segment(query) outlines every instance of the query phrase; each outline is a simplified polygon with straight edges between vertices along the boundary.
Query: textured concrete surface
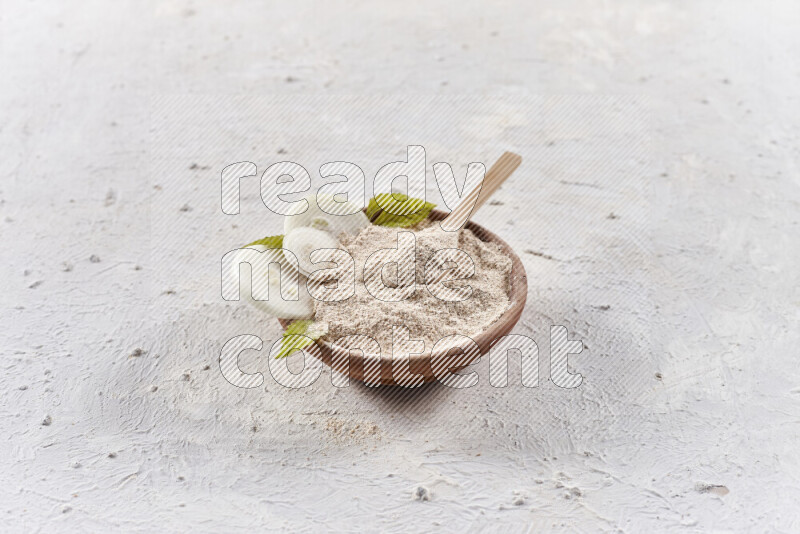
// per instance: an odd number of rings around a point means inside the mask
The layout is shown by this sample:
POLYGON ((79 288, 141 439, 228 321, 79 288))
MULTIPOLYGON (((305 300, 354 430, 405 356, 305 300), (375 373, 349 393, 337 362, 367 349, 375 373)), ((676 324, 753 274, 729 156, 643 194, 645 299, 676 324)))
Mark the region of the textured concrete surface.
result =
POLYGON ((797 365, 800 193, 798 184, 800 7, 796 2, 635 2, 425 3, 286 3, 268 8, 254 2, 83 2, 0 2, 0 234, 3 243, 0 392, 0 511, 8 531, 88 531, 398 530, 743 531, 797 532, 799 528, 800 372, 797 365), (513 361, 509 388, 490 388, 486 361, 475 366, 481 383, 467 392, 434 386, 405 394, 331 385, 328 371, 310 388, 287 391, 272 380, 264 353, 243 354, 241 368, 265 374, 265 388, 244 391, 227 384, 216 365, 221 345, 232 336, 250 332, 268 343, 281 333, 276 321, 219 297, 219 259, 230 248, 272 232, 281 222, 261 205, 256 180, 242 181, 242 214, 226 217, 219 208, 219 171, 227 164, 248 159, 263 169, 284 158, 304 164, 319 185, 318 165, 338 158, 360 164, 370 179, 382 164, 399 158, 409 143, 426 146, 429 164, 448 160, 459 174, 471 160, 489 163, 507 148, 523 154, 524 165, 475 218, 522 251, 530 279, 529 305, 516 331, 535 338, 546 357, 549 325, 564 324, 587 348, 569 362, 585 379, 580 388, 563 391, 549 382, 546 358, 539 388, 522 388, 513 361))

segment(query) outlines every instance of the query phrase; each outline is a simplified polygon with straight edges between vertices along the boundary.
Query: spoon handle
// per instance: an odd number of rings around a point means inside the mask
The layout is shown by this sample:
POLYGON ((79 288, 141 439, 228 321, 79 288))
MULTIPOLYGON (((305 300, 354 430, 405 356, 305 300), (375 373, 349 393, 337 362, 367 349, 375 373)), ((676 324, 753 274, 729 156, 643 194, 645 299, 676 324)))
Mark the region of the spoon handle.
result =
POLYGON ((517 168, 521 164, 522 158, 517 154, 510 152, 505 152, 492 166, 486 174, 483 181, 465 197, 441 224, 443 229, 451 231, 461 228, 469 219, 491 196, 501 185, 517 168))

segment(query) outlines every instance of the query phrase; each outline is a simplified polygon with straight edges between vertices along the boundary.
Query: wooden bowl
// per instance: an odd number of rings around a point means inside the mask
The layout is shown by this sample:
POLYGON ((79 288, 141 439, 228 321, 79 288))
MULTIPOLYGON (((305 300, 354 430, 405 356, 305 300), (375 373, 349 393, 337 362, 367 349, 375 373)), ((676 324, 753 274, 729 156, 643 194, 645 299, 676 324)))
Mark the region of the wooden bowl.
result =
MULTIPOLYGON (((464 227, 470 230, 482 241, 496 243, 513 262, 509 281, 509 293, 510 305, 503 315, 483 332, 472 336, 479 349, 479 354, 472 354, 464 358, 460 358, 455 366, 447 366, 452 371, 459 370, 473 363, 483 354, 487 353, 494 342, 511 331, 519 320, 527 300, 527 278, 523 264, 511 247, 497 235, 474 222, 468 221, 464 227)), ((431 367, 431 352, 429 348, 423 353, 410 355, 410 373, 423 376, 424 382, 434 381, 436 377, 431 367)), ((361 351, 351 351, 348 365, 340 366, 335 369, 359 381, 365 381, 365 357, 361 351)), ((371 378, 369 385, 375 385, 376 381, 383 385, 401 385, 392 375, 392 358, 390 354, 380 356, 380 377, 376 380, 377 370, 373 369, 368 378, 371 378)), ((316 346, 306 350, 329 366, 334 367, 334 345, 327 341, 318 340, 316 346)), ((434 209, 428 217, 434 220, 443 220, 449 213, 434 209)), ((285 329, 292 320, 279 319, 280 323, 285 329)))

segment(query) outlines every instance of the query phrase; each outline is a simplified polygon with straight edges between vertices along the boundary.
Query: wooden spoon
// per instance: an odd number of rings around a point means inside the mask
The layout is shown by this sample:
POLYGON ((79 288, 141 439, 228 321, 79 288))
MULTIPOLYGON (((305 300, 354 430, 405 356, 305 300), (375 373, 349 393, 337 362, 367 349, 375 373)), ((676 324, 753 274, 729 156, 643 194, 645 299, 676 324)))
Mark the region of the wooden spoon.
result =
POLYGON ((486 174, 483 181, 468 194, 440 225, 444 231, 454 231, 463 227, 469 219, 490 197, 515 170, 521 164, 522 158, 517 154, 510 152, 505 152, 494 164, 486 174))
MULTIPOLYGON (((504 152, 486 174, 482 182, 468 194, 441 224, 442 229, 446 231, 454 231, 463 227, 474 212, 478 210, 514 171, 520 165, 522 160, 521 156, 511 152, 504 152)), ((378 208, 369 220, 373 223, 383 212, 383 208, 378 208)))
MULTIPOLYGON (((505 152, 494 164, 486 174, 483 181, 479 184, 463 198, 459 204, 440 224, 442 229, 449 232, 459 230, 466 224, 469 219, 490 197, 515 170, 520 164, 522 160, 521 156, 510 152, 505 152)), ((427 282, 434 284, 444 279, 447 274, 439 269, 447 262, 443 259, 433 263, 429 268, 434 274, 427 282)))

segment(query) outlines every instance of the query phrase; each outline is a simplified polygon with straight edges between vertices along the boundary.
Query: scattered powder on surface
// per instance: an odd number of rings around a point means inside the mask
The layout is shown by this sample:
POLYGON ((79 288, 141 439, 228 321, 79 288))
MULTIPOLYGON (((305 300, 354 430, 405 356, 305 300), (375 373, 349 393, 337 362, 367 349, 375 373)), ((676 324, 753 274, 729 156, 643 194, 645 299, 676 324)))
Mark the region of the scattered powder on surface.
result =
MULTIPOLYGON (((341 302, 316 302, 315 320, 328 323, 328 333, 324 338, 333 341, 343 336, 355 334, 367 335, 377 340, 384 355, 391 354, 392 325, 404 325, 410 329, 411 339, 422 339, 425 343, 425 350, 429 350, 435 342, 446 336, 457 334, 474 337, 483 332, 509 308, 508 290, 512 262, 497 244, 480 241, 471 231, 443 232, 437 223, 426 221, 413 229, 416 239, 416 285, 414 293, 408 299, 397 302, 386 302, 371 296, 364 284, 363 272, 366 259, 380 249, 397 248, 397 232, 410 230, 370 225, 355 236, 341 236, 341 242, 355 260, 355 295, 341 302), (440 300, 430 293, 425 284, 425 268, 428 258, 438 250, 460 248, 474 260, 475 273, 471 278, 445 283, 451 287, 469 285, 472 289, 471 297, 461 302, 447 302, 440 300)), ((391 269, 387 268, 387 274, 391 275, 391 269)))
POLYGON ((364 422, 354 422, 332 417, 327 420, 324 428, 334 442, 339 443, 364 444, 371 440, 380 440, 381 436, 380 430, 377 425, 364 422))

